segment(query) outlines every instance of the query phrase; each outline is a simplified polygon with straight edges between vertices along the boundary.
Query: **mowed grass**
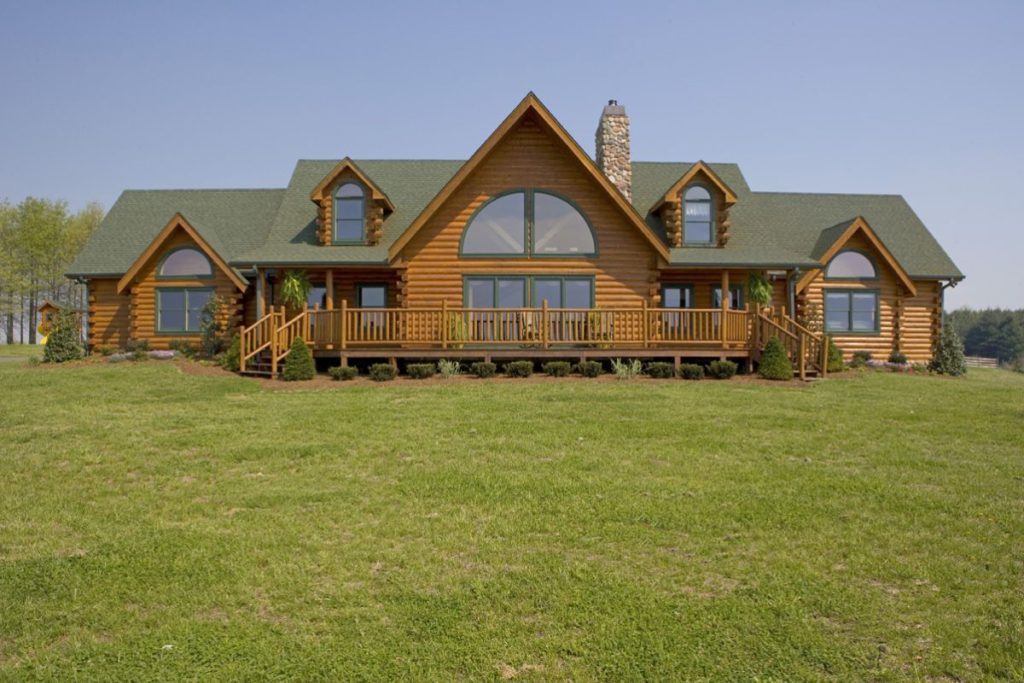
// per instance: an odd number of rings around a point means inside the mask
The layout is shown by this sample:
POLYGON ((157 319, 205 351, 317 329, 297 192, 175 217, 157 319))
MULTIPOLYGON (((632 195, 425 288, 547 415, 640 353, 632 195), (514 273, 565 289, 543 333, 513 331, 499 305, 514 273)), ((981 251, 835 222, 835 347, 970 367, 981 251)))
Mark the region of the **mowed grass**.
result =
POLYGON ((513 380, 340 385, 332 390, 269 391, 243 378, 184 375, 174 364, 146 363, 59 368, 0 365, 0 678, 52 679, 543 680, 1020 680, 1024 669, 1024 375, 976 370, 962 380, 874 373, 802 386, 768 386, 740 382, 513 380))
POLYGON ((25 358, 35 356, 42 358, 45 347, 41 344, 0 344, 0 358, 25 358))

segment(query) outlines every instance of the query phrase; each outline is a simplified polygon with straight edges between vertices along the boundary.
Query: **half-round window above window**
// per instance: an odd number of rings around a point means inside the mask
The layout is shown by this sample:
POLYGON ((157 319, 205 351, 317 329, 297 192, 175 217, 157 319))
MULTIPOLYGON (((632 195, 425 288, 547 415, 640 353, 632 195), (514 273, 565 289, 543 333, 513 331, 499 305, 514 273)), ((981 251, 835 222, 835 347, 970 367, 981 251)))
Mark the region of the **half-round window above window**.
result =
POLYGON ((839 252, 827 265, 825 277, 829 279, 877 279, 877 270, 872 260, 859 251, 848 250, 839 252))
POLYGON ((513 192, 495 198, 482 207, 471 220, 464 232, 462 247, 462 253, 476 255, 525 255, 526 235, 526 192, 513 192))
POLYGON ((334 221, 333 242, 361 242, 364 238, 365 210, 365 192, 359 184, 352 182, 347 182, 339 186, 334 195, 334 221))
POLYGON ((685 244, 711 244, 713 232, 712 205, 712 195, 705 187, 694 185, 685 189, 683 193, 683 240, 685 244))
POLYGON ((581 213, 568 202, 554 195, 538 191, 533 194, 533 253, 537 255, 575 255, 594 254, 596 250, 594 236, 587 221, 581 213))
POLYGON ((213 273, 210 261, 200 250, 188 247, 175 250, 167 255, 161 265, 159 271, 159 277, 211 277, 213 273))

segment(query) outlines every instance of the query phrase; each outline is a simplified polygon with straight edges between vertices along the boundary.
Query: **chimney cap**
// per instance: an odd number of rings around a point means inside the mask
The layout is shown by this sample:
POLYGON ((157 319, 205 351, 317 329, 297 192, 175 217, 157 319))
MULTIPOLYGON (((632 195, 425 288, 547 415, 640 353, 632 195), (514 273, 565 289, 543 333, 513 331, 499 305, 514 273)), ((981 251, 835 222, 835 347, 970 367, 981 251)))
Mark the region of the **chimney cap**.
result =
POLYGON ((625 106, 619 104, 616 99, 609 99, 607 105, 603 108, 602 117, 611 116, 626 116, 625 106))

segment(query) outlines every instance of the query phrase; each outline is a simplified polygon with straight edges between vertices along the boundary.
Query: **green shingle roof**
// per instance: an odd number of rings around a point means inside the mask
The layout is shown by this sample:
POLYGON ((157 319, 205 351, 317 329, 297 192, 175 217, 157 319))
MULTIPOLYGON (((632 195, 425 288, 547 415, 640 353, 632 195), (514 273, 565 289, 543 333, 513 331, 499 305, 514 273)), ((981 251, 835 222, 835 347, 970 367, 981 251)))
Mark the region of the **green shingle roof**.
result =
MULTIPOLYGON (((308 196, 314 187, 333 169, 339 160, 299 160, 286 189, 263 190, 198 190, 126 191, 120 197, 72 267, 72 275, 123 274, 175 212, 180 211, 227 261, 239 269, 257 265, 387 263, 387 250, 465 162, 456 160, 355 160, 356 165, 391 198, 397 209, 385 219, 383 239, 375 246, 319 246, 315 234, 316 207, 308 196)), ((731 209, 732 237, 725 248, 671 248, 672 264, 683 266, 812 267, 854 217, 862 216, 912 278, 960 278, 962 274, 901 196, 752 192, 736 164, 708 164, 737 195, 737 204, 731 209)), ((687 172, 693 163, 633 162, 633 205, 659 236, 666 237, 658 216, 648 213, 670 187, 687 172)))

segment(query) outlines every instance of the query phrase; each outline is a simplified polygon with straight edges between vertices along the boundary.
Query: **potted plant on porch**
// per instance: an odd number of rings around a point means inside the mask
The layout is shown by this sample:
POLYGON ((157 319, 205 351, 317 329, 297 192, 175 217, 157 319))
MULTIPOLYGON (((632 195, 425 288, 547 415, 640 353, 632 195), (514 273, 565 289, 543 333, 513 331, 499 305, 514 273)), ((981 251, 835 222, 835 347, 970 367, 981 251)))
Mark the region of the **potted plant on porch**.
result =
POLYGON ((755 305, 757 312, 760 312, 771 303, 772 295, 772 287, 769 281, 760 272, 754 271, 748 275, 747 290, 748 301, 755 305))
POLYGON ((280 286, 280 301, 287 308, 288 318, 292 318, 304 309, 307 303, 307 299, 312 285, 306 270, 291 269, 286 272, 280 286))

